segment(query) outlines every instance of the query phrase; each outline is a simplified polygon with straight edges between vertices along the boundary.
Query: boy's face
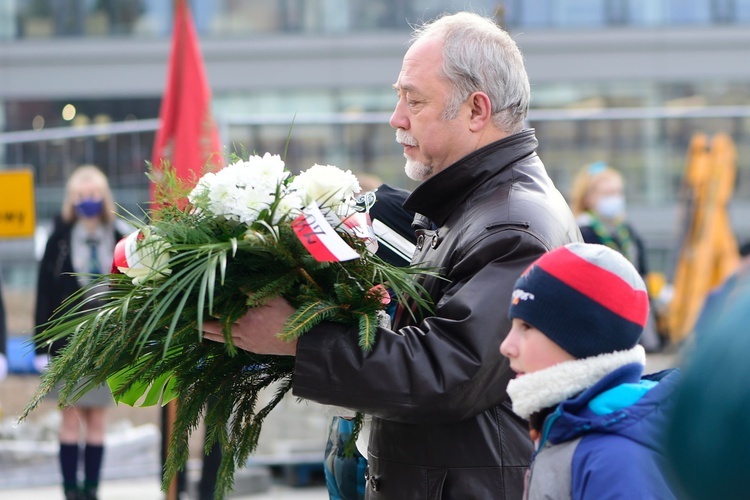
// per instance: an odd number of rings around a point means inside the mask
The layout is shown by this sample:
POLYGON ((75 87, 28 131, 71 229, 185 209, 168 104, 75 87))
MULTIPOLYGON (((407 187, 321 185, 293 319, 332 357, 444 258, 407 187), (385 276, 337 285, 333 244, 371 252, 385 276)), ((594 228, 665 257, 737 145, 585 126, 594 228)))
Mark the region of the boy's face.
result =
POLYGON ((576 359, 551 340, 540 331, 521 319, 515 318, 512 321, 512 328, 500 347, 500 353, 509 358, 511 369, 519 375, 530 373, 567 361, 576 359))

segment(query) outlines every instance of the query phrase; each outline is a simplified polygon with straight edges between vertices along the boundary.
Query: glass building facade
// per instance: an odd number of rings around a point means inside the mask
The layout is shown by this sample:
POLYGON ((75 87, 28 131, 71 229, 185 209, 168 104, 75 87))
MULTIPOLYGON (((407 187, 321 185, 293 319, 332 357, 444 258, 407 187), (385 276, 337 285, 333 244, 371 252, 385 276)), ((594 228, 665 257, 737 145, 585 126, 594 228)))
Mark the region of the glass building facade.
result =
MULTIPOLYGON (((679 238, 678 213, 687 146, 694 133, 729 133, 738 147, 738 178, 732 210, 740 240, 750 236, 750 123, 750 0, 320 0, 217 0, 190 1, 213 93, 213 110, 225 145, 242 145, 251 151, 282 152, 291 133, 286 163, 300 169, 324 162, 375 175, 400 187, 415 187, 403 174, 403 156, 387 120, 396 102, 392 89, 413 24, 444 13, 467 9, 495 17, 511 32, 524 53, 533 88, 529 125, 537 130, 540 154, 561 191, 566 195, 573 177, 581 166, 601 159, 625 172, 630 212, 648 243, 654 267, 669 272, 670 260, 679 238)), ((66 177, 77 164, 93 163, 107 170, 120 203, 135 212, 149 197, 144 165, 149 160, 164 81, 171 32, 172 0, 7 0, 0 5, 0 169, 28 165, 35 170, 39 221, 46 221, 58 210, 66 177)))
MULTIPOLYGON (((750 24, 750 0, 507 0, 503 1, 481 0, 211 0, 190 2, 199 34, 212 37, 263 36, 271 34, 333 34, 408 30, 411 24, 444 12, 471 10, 494 16, 510 30, 542 29, 547 30, 698 26, 750 24)), ((171 28, 172 1, 154 0, 7 0, 0 3, 0 39, 29 39, 84 36, 153 37, 167 36, 171 28)))

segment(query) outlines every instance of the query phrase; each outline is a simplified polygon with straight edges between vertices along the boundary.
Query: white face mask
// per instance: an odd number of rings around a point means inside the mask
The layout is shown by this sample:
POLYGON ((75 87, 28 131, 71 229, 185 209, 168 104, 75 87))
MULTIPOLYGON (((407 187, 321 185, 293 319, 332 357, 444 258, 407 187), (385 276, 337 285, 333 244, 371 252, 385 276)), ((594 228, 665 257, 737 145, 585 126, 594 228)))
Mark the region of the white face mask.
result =
POLYGON ((626 208, 624 195, 611 195, 600 198, 596 203, 595 210, 602 218, 609 219, 614 219, 624 217, 626 208))

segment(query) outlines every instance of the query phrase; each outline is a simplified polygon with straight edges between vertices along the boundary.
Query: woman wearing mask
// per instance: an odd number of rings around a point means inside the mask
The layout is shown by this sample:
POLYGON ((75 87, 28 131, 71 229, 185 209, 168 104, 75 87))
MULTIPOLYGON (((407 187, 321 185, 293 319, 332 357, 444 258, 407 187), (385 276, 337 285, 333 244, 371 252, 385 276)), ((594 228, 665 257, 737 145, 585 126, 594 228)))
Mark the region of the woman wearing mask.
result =
MULTIPOLYGON (((605 245, 619 252, 633 264, 640 274, 645 279, 648 273, 645 248, 643 241, 627 220, 626 206, 623 177, 618 171, 603 162, 595 162, 583 168, 576 177, 573 184, 571 199, 571 209, 575 216, 585 242, 605 245)), ((647 351, 656 351, 660 349, 662 342, 657 330, 654 315, 651 312, 640 342, 647 351)))
MULTIPOLYGON (((73 172, 66 186, 66 192, 60 215, 56 219, 39 268, 35 318, 37 334, 42 332, 44 323, 57 314, 56 309, 71 295, 100 274, 109 272, 112 264, 114 245, 124 235, 115 228, 115 204, 105 175, 95 166, 86 165, 78 168, 73 172)), ((109 389, 102 386, 87 393, 72 406, 63 408, 59 433, 60 447, 59 458, 66 500, 83 500, 96 499, 104 448, 105 424, 105 409, 114 403, 109 389), (78 481, 79 455, 83 458, 83 483, 78 481), (83 436, 83 454, 78 451, 83 436)), ((51 356, 55 356, 65 344, 65 340, 50 344, 37 342, 35 364, 41 372, 51 356)))
POLYGON ((623 178, 619 172, 603 162, 595 162, 581 170, 574 181, 571 200, 571 208, 576 218, 585 242, 606 245, 624 255, 638 270, 642 277, 647 273, 643 242, 626 220, 626 207, 623 178))

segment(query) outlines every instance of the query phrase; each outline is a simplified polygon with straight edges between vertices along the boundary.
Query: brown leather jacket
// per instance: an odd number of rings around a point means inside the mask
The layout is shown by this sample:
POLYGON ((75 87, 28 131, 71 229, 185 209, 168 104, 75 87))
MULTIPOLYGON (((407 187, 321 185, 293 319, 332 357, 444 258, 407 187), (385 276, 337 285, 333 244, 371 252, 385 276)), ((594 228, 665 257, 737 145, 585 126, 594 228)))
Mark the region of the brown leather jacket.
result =
POLYGON ((434 315, 413 321, 408 313, 397 317, 393 331, 380 330, 374 350, 366 354, 357 346, 357 335, 340 324, 325 323, 299 339, 294 381, 294 395, 322 403, 348 407, 374 416, 369 447, 367 499, 516 499, 522 496, 524 474, 533 450, 525 424, 512 413, 504 387, 513 375, 507 360, 499 354, 499 345, 511 327, 507 314, 514 281, 538 255, 571 241, 580 241, 580 233, 566 202, 553 185, 535 151, 537 144, 533 130, 526 130, 478 150, 420 184, 404 205, 422 215, 416 217, 418 246, 413 262, 441 269, 447 281, 427 276, 422 283, 435 303, 434 315))

